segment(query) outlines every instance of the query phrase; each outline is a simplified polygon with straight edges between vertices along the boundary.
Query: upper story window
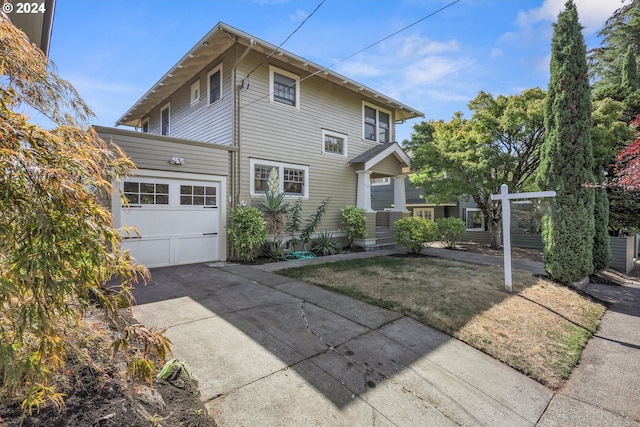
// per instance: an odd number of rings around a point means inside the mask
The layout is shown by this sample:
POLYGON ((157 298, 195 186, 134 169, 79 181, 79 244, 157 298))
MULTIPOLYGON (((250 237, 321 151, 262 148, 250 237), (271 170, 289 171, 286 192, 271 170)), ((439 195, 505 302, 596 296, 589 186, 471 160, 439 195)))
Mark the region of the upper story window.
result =
POLYGON ((389 143, 391 138, 391 112, 380 108, 372 104, 363 102, 363 137, 368 140, 384 143, 389 143))
POLYGON ((222 98, 222 87, 223 89, 222 80, 222 63, 215 68, 209 72, 207 76, 208 92, 208 101, 209 105, 214 104, 222 98))
POLYGON ((142 120, 141 131, 145 133, 148 133, 149 131, 149 118, 147 117, 142 120))
POLYGON ((323 129, 322 132, 322 149, 324 153, 330 153, 342 155, 347 155, 347 135, 323 129))
POLYGON ((299 89, 300 77, 292 73, 270 66, 270 101, 297 108, 299 108, 299 89))
POLYGON ((200 99, 200 80, 195 81, 191 86, 191 105, 193 105, 199 101, 200 99))
POLYGON ((308 166, 254 159, 250 159, 250 166, 252 173, 251 186, 250 191, 251 195, 259 195, 264 194, 267 189, 269 175, 272 169, 276 169, 278 173, 279 183, 279 191, 283 192, 288 196, 308 197, 308 184, 309 176, 308 166))
POLYGON ((161 110, 161 134, 164 135, 170 135, 170 104, 166 104, 161 110))

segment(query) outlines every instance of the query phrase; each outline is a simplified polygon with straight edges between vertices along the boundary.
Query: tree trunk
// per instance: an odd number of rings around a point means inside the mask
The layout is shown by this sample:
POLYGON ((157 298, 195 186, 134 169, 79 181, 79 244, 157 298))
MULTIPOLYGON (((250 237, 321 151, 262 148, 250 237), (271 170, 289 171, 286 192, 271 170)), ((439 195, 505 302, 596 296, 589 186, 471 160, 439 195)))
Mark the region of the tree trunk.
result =
POLYGON ((490 234, 490 249, 500 249, 502 241, 501 230, 501 226, 500 222, 494 218, 486 218, 487 223, 487 227, 490 234))

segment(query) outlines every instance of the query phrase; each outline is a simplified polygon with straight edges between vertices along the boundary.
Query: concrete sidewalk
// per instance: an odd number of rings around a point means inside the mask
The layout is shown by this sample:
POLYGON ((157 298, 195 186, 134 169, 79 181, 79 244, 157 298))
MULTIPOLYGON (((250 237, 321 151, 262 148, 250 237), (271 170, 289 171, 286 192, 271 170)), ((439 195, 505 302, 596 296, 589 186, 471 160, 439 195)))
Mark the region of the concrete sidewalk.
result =
MULTIPOLYGON (((611 315, 617 305, 606 315, 597 338, 590 343, 585 352, 593 351, 595 359, 591 368, 583 361, 562 391, 557 394, 490 357, 450 337, 402 315, 269 272, 276 264, 255 267, 220 263, 214 268, 203 264, 154 269, 152 283, 135 291, 138 304, 134 309, 135 318, 147 325, 165 328, 174 345, 174 353, 191 367, 209 411, 220 425, 422 425, 494 425, 498 426, 567 425, 639 425, 638 365, 640 358, 637 287, 614 287, 629 291, 628 300, 620 301, 620 310, 611 315), (632 331, 633 336, 619 335, 622 320, 632 331), (609 357, 612 346, 618 350, 620 357, 609 357), (608 369, 620 370, 620 375, 608 375, 608 369), (590 349, 596 341, 602 341, 601 346, 590 349)), ((390 252, 376 252, 326 257, 317 260, 282 263, 282 267, 294 266, 298 263, 323 262, 353 257, 379 256, 390 252)), ((427 249, 433 256, 459 257, 463 252, 427 249)), ((464 260, 494 264, 496 256, 464 260)))

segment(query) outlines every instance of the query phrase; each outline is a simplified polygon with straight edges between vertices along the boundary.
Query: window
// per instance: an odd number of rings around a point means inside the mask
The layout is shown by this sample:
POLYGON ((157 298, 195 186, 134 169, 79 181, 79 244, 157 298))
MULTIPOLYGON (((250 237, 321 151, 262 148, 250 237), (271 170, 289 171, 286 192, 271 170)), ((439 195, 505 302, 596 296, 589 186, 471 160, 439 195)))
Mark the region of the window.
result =
POLYGON ((391 139, 391 111, 383 110, 371 104, 365 102, 363 105, 363 137, 368 140, 375 141, 382 143, 389 143, 391 139))
POLYGON ((161 109, 161 134, 164 135, 169 135, 170 133, 170 105, 168 104, 161 109))
POLYGON ((149 131, 149 118, 147 117, 146 119, 145 117, 142 121, 141 131, 144 133, 148 133, 149 131))
POLYGON ((391 181, 391 178, 389 177, 383 177, 381 178, 372 178, 371 181, 370 180, 372 186, 379 186, 386 185, 390 185, 391 181))
POLYGON ((130 204, 135 205, 169 205, 169 185, 150 182, 124 182, 124 194, 130 204))
POLYGON ((187 205, 200 206, 215 207, 217 206, 216 187, 200 185, 180 185, 180 205, 187 205))
POLYGON ((484 231, 485 227, 484 226, 484 217, 480 209, 476 208, 467 208, 465 213, 466 229, 469 231, 484 231))
POLYGON ((208 73, 208 101, 209 105, 214 104, 222 98, 222 64, 218 65, 218 66, 208 73))
POLYGON ((413 213, 413 217, 418 217, 423 219, 427 219, 433 221, 434 219, 434 208, 414 208, 413 213))
POLYGON ((342 155, 347 155, 347 135, 334 132, 326 130, 322 130, 322 141, 323 139, 322 151, 325 153, 330 153, 342 155))
POLYGON ((200 99, 200 80, 198 80, 191 85, 191 105, 193 105, 197 103, 200 99))
POLYGON ((284 192, 289 196, 308 197, 308 166, 297 165, 291 164, 251 159, 250 164, 252 175, 250 192, 253 196, 262 194, 267 190, 269 173, 272 169, 276 169, 278 173, 279 183, 279 191, 284 192))
POLYGON ((297 108, 299 108, 299 86, 300 78, 296 75, 272 66, 270 68, 270 86, 271 90, 270 97, 270 102, 278 103, 297 108))

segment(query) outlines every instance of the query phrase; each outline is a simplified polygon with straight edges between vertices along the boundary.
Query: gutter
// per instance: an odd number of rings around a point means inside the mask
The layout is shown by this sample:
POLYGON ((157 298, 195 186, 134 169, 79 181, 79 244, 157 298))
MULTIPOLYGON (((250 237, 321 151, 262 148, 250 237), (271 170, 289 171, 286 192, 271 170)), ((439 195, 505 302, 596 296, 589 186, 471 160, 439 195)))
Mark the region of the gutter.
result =
MULTIPOLYGON (((236 150, 231 153, 232 160, 231 163, 231 208, 232 209, 239 204, 240 194, 241 169, 240 129, 240 95, 242 88, 237 81, 237 69, 239 65, 246 57, 256 44, 253 38, 249 38, 249 45, 242 54, 236 61, 232 69, 233 99, 232 119, 233 127, 232 134, 233 146, 236 150)), ((236 44, 238 39, 236 35, 236 44)))

